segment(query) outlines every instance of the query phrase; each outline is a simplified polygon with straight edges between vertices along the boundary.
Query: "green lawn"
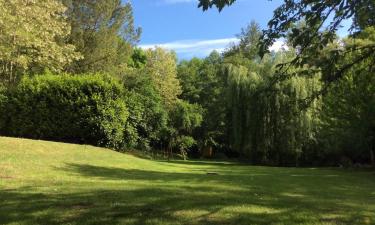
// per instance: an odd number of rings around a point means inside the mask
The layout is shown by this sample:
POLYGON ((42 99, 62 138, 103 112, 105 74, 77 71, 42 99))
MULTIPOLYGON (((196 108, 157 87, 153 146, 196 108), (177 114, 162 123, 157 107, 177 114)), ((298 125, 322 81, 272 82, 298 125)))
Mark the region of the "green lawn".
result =
POLYGON ((259 167, 220 162, 192 161, 151 161, 95 147, 0 137, 0 224, 163 224, 177 225, 182 224, 210 224, 214 225, 229 224, 375 224, 375 171, 358 171, 341 169, 285 168, 259 167), (207 175, 207 172, 217 172, 219 175, 207 175))

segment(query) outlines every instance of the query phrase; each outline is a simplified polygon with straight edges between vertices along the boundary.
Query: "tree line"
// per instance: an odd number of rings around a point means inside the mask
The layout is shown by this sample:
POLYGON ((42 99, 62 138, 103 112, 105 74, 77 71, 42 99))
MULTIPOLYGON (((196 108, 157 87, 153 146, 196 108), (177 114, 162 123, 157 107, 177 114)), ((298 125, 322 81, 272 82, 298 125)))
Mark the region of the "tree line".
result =
MULTIPOLYGON (((159 48, 144 50, 136 47, 141 35, 141 29, 134 26, 131 4, 120 0, 100 1, 79 0, 11 1, 0 0, 2 11, 0 15, 0 113, 0 134, 6 135, 83 143, 109 147, 117 150, 138 149, 147 152, 162 152, 169 156, 177 153, 184 157, 235 157, 254 164, 285 166, 375 164, 375 98, 374 55, 367 53, 375 44, 375 31, 372 18, 360 8, 350 5, 341 9, 327 3, 286 1, 275 13, 268 31, 261 31, 256 22, 252 22, 239 33, 239 43, 230 45, 223 53, 213 52, 205 59, 195 58, 178 62, 175 53, 159 48), (340 38, 335 34, 336 24, 332 30, 318 30, 314 36, 310 30, 325 19, 316 17, 308 10, 325 10, 331 7, 346 12, 354 12, 354 26, 357 31, 345 38, 340 38), (284 37, 287 48, 277 52, 268 51, 270 39, 284 37), (284 21, 291 9, 302 15, 297 18, 284 21)), ((204 10, 217 4, 220 9, 236 1, 200 1, 204 10)), ((344 18, 348 15, 337 13, 344 18)))

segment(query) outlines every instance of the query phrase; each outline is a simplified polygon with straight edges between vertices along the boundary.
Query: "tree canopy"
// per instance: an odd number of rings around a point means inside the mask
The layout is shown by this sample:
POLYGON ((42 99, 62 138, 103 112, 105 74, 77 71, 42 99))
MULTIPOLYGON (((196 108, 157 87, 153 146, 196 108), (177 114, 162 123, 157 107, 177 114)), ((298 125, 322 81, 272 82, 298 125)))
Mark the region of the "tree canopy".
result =
POLYGON ((17 82, 22 74, 27 73, 37 73, 47 69, 54 71, 62 71, 64 67, 81 57, 80 53, 76 52, 76 47, 65 42, 66 38, 70 35, 70 27, 64 15, 66 8, 59 2, 54 0, 36 1, 30 1, 16 0, 12 1, 0 0, 0 7, 1 9, 0 18, 0 78, 3 82, 12 83, 17 82))
POLYGON ((83 0, 62 0, 67 8, 67 15, 68 21, 72 28, 72 32, 68 39, 71 44, 75 45, 77 49, 84 57, 70 65, 68 71, 77 73, 88 72, 111 72, 120 76, 124 71, 131 60, 132 52, 132 48, 138 41, 140 37, 141 29, 134 26, 133 10, 130 3, 124 3, 120 0, 101 0, 97 1, 83 0))
MULTIPOLYGON (((269 47, 278 39, 283 38, 288 38, 289 44, 296 49, 298 53, 295 58, 280 65, 278 80, 291 75, 287 73, 289 65, 307 69, 298 73, 300 75, 308 73, 313 73, 322 72, 326 85, 341 78, 352 66, 366 60, 374 58, 372 56, 375 49, 375 41, 369 38, 366 42, 360 41, 345 45, 337 45, 336 47, 327 49, 328 46, 337 39, 336 33, 341 27, 344 21, 352 20, 349 36, 354 40, 361 39, 364 33, 372 33, 375 22, 375 2, 372 0, 357 1, 353 0, 347 1, 343 0, 323 1, 308 0, 304 1, 298 0, 284 0, 284 3, 274 11, 274 16, 268 23, 268 29, 264 30, 260 39, 259 48, 260 57, 268 52, 269 47), (358 56, 346 64, 338 62, 352 52, 359 52, 358 56), (299 23, 303 23, 303 26, 295 26, 299 23), (325 58, 320 57, 324 51, 325 58), (326 63, 328 59, 331 63, 326 63)), ((199 0, 199 6, 206 10, 211 7, 217 7, 220 11, 226 6, 233 4, 236 0, 199 0)))

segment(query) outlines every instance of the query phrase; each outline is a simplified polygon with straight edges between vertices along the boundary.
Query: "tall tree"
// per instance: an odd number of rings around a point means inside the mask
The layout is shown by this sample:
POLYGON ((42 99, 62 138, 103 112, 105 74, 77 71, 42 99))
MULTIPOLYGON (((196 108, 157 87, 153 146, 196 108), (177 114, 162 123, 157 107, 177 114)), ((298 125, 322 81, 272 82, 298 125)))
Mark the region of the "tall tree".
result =
MULTIPOLYGON (((227 78, 226 92, 227 118, 226 123, 229 148, 256 163, 279 165, 295 165, 299 163, 306 147, 316 134, 318 118, 318 104, 303 111, 298 102, 307 97, 315 91, 319 91, 319 77, 308 78, 302 77, 290 78, 278 83, 272 83, 276 75, 277 65, 294 57, 293 51, 283 51, 278 53, 268 54, 261 58, 258 53, 261 31, 255 22, 243 29, 240 37, 241 42, 224 53, 224 72, 227 78)), ((296 72, 292 68, 287 72, 296 72)))
POLYGON ((78 73, 85 72, 102 71, 111 72, 119 76, 126 69, 127 63, 131 60, 132 52, 132 47, 139 39, 141 30, 134 27, 134 23, 132 7, 129 2, 123 4, 121 0, 100 0, 96 1, 88 0, 62 0, 68 9, 67 16, 72 28, 72 32, 69 38, 69 42, 75 45, 77 49, 84 57, 68 68, 69 71, 78 73))
POLYGON ((146 51, 146 56, 147 60, 144 68, 145 72, 150 75, 158 90, 161 95, 166 106, 169 107, 173 105, 177 101, 178 97, 181 93, 181 88, 180 83, 177 77, 177 72, 176 57, 174 53, 158 47, 154 49, 150 49, 146 51))
MULTIPOLYGON (((310 73, 315 74, 322 73, 327 87, 322 89, 323 93, 331 83, 339 79, 355 65, 367 60, 372 59, 372 55, 375 50, 375 41, 365 43, 361 42, 354 43, 350 45, 338 46, 330 51, 326 58, 320 58, 321 52, 332 42, 336 39, 336 32, 345 21, 352 19, 351 32, 351 36, 354 40, 363 32, 368 32, 368 30, 375 26, 375 1, 371 0, 337 0, 327 1, 305 0, 284 0, 284 3, 274 11, 274 15, 268 24, 268 29, 263 32, 260 51, 261 56, 268 52, 268 48, 279 38, 288 37, 292 46, 298 50, 299 54, 292 60, 281 65, 278 72, 280 74, 277 78, 278 80, 286 78, 291 75, 287 72, 290 65, 299 67, 306 70, 300 71, 297 75, 310 73), (337 63, 353 52, 361 52, 354 58, 345 64, 337 63), (307 25, 297 27, 293 25, 302 21, 307 25), (326 63, 328 58, 331 63, 326 63)), ((199 6, 206 10, 211 7, 216 7, 221 11, 225 6, 233 4, 236 0, 199 0, 199 6)))
POLYGON ((181 98, 188 101, 192 103, 196 103, 200 101, 202 89, 203 89, 202 84, 202 79, 201 68, 203 64, 203 60, 198 58, 194 58, 188 61, 186 59, 179 63, 177 72, 179 81, 180 81, 182 89, 181 98))
POLYGON ((48 69, 52 71, 59 71, 76 59, 80 58, 73 45, 67 44, 63 41, 70 33, 70 27, 64 15, 66 8, 62 4, 55 0, 35 1, 13 0, 12 1, 0 0, 0 6, 1 10, 0 17, 0 79, 8 83, 15 83, 24 72, 40 72, 41 70, 48 69))
POLYGON ((149 150, 152 148, 160 148, 160 141, 161 133, 167 126, 168 113, 163 104, 163 100, 150 75, 145 73, 141 68, 130 73, 125 77, 124 82, 127 91, 126 96, 126 102, 130 114, 127 123, 125 141, 128 147, 144 150, 149 150))
POLYGON ((200 59, 194 58, 188 61, 182 61, 178 67, 178 77, 180 80, 183 90, 181 96, 182 99, 191 103, 198 104, 202 106, 204 110, 202 123, 200 127, 194 130, 193 135, 198 142, 200 149, 205 156, 210 156, 213 150, 221 149, 226 142, 225 133, 225 129, 226 125, 225 120, 225 116, 227 108, 225 98, 226 76, 221 72, 222 58, 218 52, 214 51, 209 56, 204 59, 200 59))
POLYGON ((268 86, 275 74, 275 67, 278 61, 267 55, 258 65, 258 68, 232 65, 227 65, 228 81, 228 113, 230 122, 228 127, 229 129, 230 144, 232 149, 238 152, 244 157, 248 158, 254 163, 258 163, 276 165, 298 165, 304 149, 316 135, 318 105, 305 110, 299 107, 299 100, 305 98, 320 87, 318 78, 304 78, 300 77, 289 79, 272 86, 272 90, 264 91, 264 86, 268 86))
POLYGON ((180 152, 184 159, 186 159, 188 149, 192 147, 196 142, 192 136, 193 130, 201 125, 203 119, 202 114, 202 108, 197 104, 191 104, 187 102, 182 100, 178 100, 170 112, 169 119, 169 126, 165 133, 168 145, 170 149, 175 148, 180 152))
MULTIPOLYGON (((372 64, 372 60, 368 59, 352 67, 345 76, 328 90, 328 94, 323 97, 324 105, 322 116, 323 124, 321 139, 326 150, 332 155, 339 158, 344 157, 350 158, 353 162, 362 163, 372 163, 375 167, 375 78, 374 74, 375 70, 374 64, 372 64)), ((350 61, 357 56, 350 54, 346 60, 350 61)), ((371 34, 375 36, 375 32, 371 34)), ((363 38, 367 37, 362 35, 363 38)))
POLYGON ((258 46, 262 33, 260 29, 260 27, 258 23, 254 21, 251 21, 246 27, 241 29, 241 33, 237 34, 237 38, 239 39, 239 44, 231 46, 228 50, 224 52, 225 57, 227 57, 231 55, 237 55, 239 54, 245 56, 241 58, 246 58, 251 60, 257 57, 259 57, 259 46, 258 46))

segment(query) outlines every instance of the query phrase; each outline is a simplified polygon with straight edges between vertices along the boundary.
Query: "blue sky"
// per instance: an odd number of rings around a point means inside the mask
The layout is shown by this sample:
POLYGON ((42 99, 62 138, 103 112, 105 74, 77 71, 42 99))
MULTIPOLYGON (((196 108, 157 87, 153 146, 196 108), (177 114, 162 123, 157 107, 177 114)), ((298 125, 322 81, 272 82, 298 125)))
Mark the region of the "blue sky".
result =
MULTIPOLYGON (((230 7, 226 8, 220 13, 214 8, 205 12, 197 8, 197 0, 123 0, 132 2, 136 26, 142 27, 143 31, 140 43, 141 48, 151 48, 157 45, 164 48, 170 49, 175 51, 180 59, 188 59, 194 57, 204 57, 214 50, 223 51, 229 44, 237 41, 236 36, 240 30, 253 20, 259 23, 262 29, 266 27, 268 21, 272 18, 274 10, 283 3, 283 0, 237 0, 235 4, 230 7)), ((276 50, 282 46, 282 41, 277 41, 271 49, 276 50)), ((339 32, 340 37, 347 35, 347 30, 343 29, 339 32)), ((351 21, 346 21, 345 25, 349 25, 351 21)))
POLYGON ((132 0, 135 20, 136 25, 142 27, 143 30, 140 45, 145 48, 152 47, 156 45, 176 51, 180 59, 190 58, 194 56, 203 57, 209 54, 213 50, 222 50, 232 42, 236 41, 235 35, 239 33, 242 27, 245 27, 250 21, 254 20, 258 22, 262 28, 265 28, 268 21, 273 16, 273 10, 283 2, 280 0, 237 0, 237 3, 232 6, 225 9, 220 13, 215 9, 204 12, 197 8, 197 0, 132 0))

